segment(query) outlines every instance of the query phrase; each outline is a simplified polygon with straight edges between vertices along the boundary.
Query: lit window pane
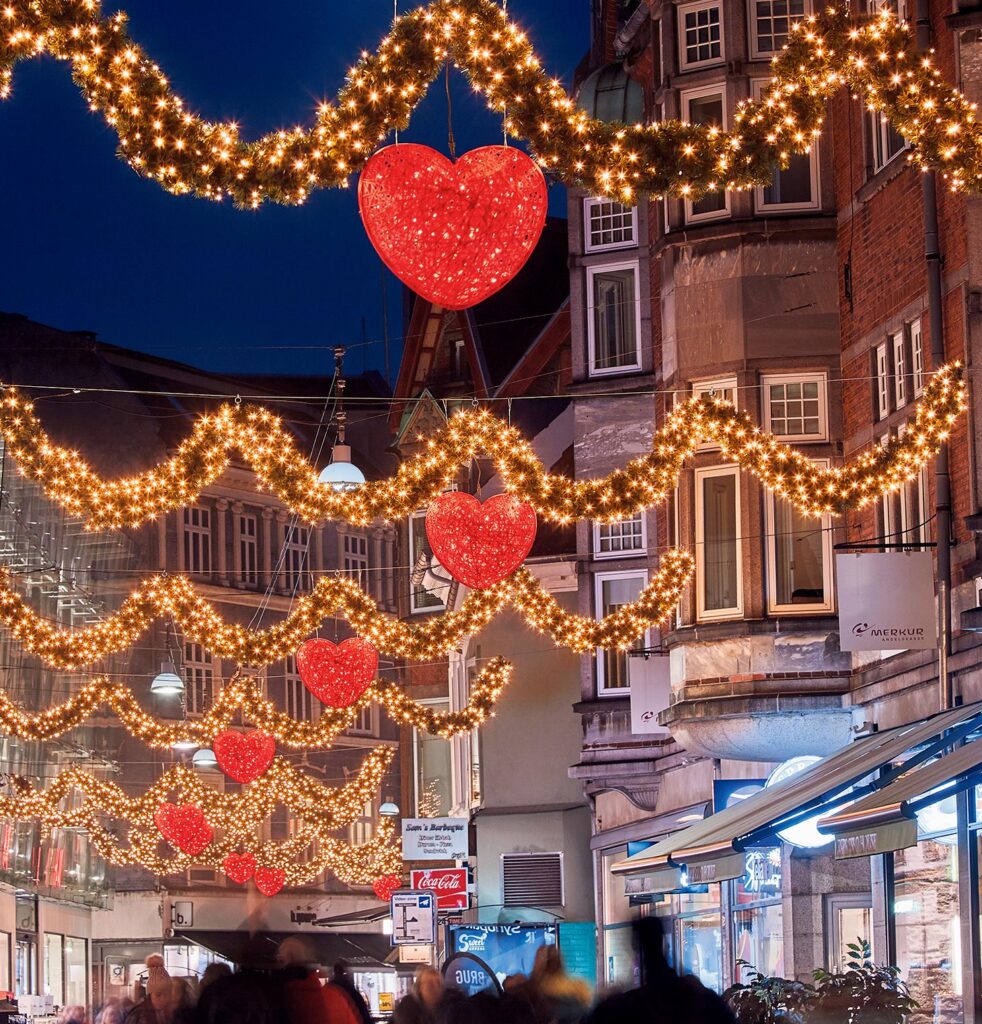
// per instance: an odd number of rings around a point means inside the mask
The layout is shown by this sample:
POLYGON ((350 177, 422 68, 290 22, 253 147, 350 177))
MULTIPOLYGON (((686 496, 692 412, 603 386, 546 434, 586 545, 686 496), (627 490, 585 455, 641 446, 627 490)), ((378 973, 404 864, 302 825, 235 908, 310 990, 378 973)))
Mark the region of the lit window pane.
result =
POLYGON ((613 368, 637 365, 638 342, 636 331, 636 309, 637 295, 634 269, 598 272, 592 277, 593 287, 594 369, 613 369, 613 368))
POLYGON ((824 604, 826 599, 825 588, 825 549, 822 521, 803 515, 785 500, 774 498, 774 550, 776 587, 775 602, 782 606, 801 604, 824 604))
POLYGON ((701 555, 703 560, 703 607, 707 612, 738 608, 737 539, 738 527, 736 507, 737 495, 737 477, 732 474, 702 478, 703 524, 703 539, 701 555))

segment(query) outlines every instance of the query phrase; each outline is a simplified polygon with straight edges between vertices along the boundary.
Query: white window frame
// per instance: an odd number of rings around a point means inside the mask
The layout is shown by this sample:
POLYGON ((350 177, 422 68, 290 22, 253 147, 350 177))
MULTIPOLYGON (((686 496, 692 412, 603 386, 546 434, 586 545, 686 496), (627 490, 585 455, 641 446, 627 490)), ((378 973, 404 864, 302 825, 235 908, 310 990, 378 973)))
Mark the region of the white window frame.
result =
MULTIPOLYGON (((690 122, 690 102, 709 96, 719 96, 721 100, 722 121, 721 128, 725 130, 728 123, 728 108, 725 84, 719 84, 682 91, 680 95, 680 101, 683 121, 690 122)), ((724 189, 724 206, 721 210, 698 213, 693 212, 694 201, 688 198, 684 200, 686 223, 699 223, 716 221, 731 216, 730 192, 724 189)))
POLYGON ((185 641, 183 666, 186 684, 185 705, 188 715, 197 716, 204 714, 213 706, 216 696, 216 674, 217 666, 215 657, 201 644, 185 641), (200 688, 204 706, 197 706, 197 681, 202 683, 200 688))
POLYGON ((309 585, 311 577, 311 568, 310 547, 312 527, 289 522, 284 524, 282 540, 283 548, 282 570, 283 574, 283 588, 292 592, 309 585))
POLYGON ((909 149, 909 142, 901 136, 904 145, 891 155, 887 155, 889 142, 890 122, 880 110, 869 110, 867 114, 867 124, 870 135, 872 168, 874 175, 893 162, 909 149))
MULTIPOLYGON (((810 604, 779 604, 776 599, 777 588, 776 515, 776 504, 781 498, 773 492, 767 492, 765 504, 765 526, 767 581, 767 601, 769 614, 811 615, 834 610, 834 583, 833 574, 834 554, 831 516, 822 516, 817 522, 822 532, 823 570, 823 590, 826 600, 810 604)), ((829 467, 829 459, 815 459, 815 464, 824 468, 829 467)))
POLYGON ((243 512, 237 514, 240 573, 239 579, 242 585, 258 586, 260 569, 259 556, 259 517, 252 513, 243 512), (251 524, 251 533, 246 531, 246 524, 251 524))
POLYGON ((214 558, 212 539, 212 528, 213 522, 212 509, 205 505, 189 505, 184 508, 182 516, 182 535, 181 539, 183 566, 184 571, 206 575, 210 575, 213 570, 214 558))
POLYGON ((772 432, 769 388, 774 385, 785 385, 791 383, 817 382, 819 386, 819 432, 814 434, 783 434, 777 435, 782 441, 823 442, 828 441, 828 376, 825 371, 782 374, 767 374, 761 376, 763 421, 764 429, 772 432))
MULTIPOLYGON (((749 36, 751 43, 751 54, 753 58, 758 59, 770 60, 773 55, 782 51, 778 50, 764 50, 759 47, 755 4, 752 0, 748 6, 749 36)), ((811 3, 807 0, 803 1, 803 15, 789 15, 789 22, 793 23, 796 18, 804 19, 811 11, 811 3)))
MULTIPOLYGON (((597 621, 604 616, 603 582, 627 579, 639 579, 642 584, 642 589, 648 585, 649 577, 646 569, 635 569, 619 571, 599 572, 594 574, 594 603, 597 621)), ((598 696, 606 698, 631 695, 630 671, 628 667, 628 685, 624 687, 615 687, 609 688, 605 686, 605 669, 603 657, 603 650, 598 648, 596 652, 596 680, 598 696)), ((650 630, 646 630, 641 640, 645 648, 650 647, 650 630)), ((629 652, 624 652, 626 657, 630 658, 629 652)))
MULTIPOLYGON (((888 489, 879 500, 880 511, 882 516, 883 534, 883 540, 888 543, 894 542, 898 532, 896 501, 896 492, 888 489)), ((884 446, 890 442, 890 435, 886 434, 879 439, 879 443, 884 446)))
POLYGON ((877 345, 874 350, 874 359, 876 382, 877 412, 877 419, 881 421, 887 418, 890 412, 889 401, 889 367, 887 346, 885 342, 877 345))
POLYGON ((895 408, 899 409, 907 404, 907 368, 906 339, 905 330, 901 330, 891 336, 891 341, 893 361, 894 396, 895 408))
POLYGON ((369 538, 363 533, 351 531, 342 534, 342 570, 345 576, 355 580, 366 593, 369 591, 369 538), (364 551, 355 550, 363 545, 364 551))
POLYGON ((914 396, 918 397, 923 393, 925 380, 923 342, 923 335, 920 318, 916 318, 908 324, 908 329, 910 334, 912 379, 914 396))
POLYGON ((740 483, 740 472, 738 467, 730 465, 699 468, 694 469, 695 497, 695 530, 696 574, 696 621, 717 621, 743 618, 744 613, 742 518, 742 503, 740 483), (736 568, 737 603, 735 607, 727 609, 708 609, 704 608, 705 562, 703 480, 718 476, 735 476, 736 568))
POLYGON ((720 65, 724 63, 726 58, 725 41, 724 9, 721 0, 697 0, 697 2, 681 4, 676 8, 677 26, 679 53, 679 71, 687 71, 720 65), (706 60, 689 61, 686 56, 687 52, 685 14, 715 8, 719 11, 719 41, 720 55, 706 60))
MULTIPOLYGON (((804 211, 819 209, 821 205, 820 172, 820 162, 818 158, 818 140, 813 138, 808 154, 811 184, 811 200, 806 202, 790 203, 769 203, 765 201, 765 186, 760 186, 755 189, 755 207, 758 212, 804 211)), ((771 83, 770 79, 756 79, 752 81, 752 99, 759 101, 771 83)), ((753 3, 751 1, 750 10, 751 21, 754 22, 753 3)), ((809 6, 806 1, 806 11, 809 6)))
MULTIPOLYGON (((720 397, 725 398, 725 394, 720 394, 721 392, 732 391, 732 400, 735 407, 739 408, 739 393, 737 377, 735 375, 708 380, 691 381, 691 391, 693 399, 704 396, 711 396, 715 393, 720 397)), ((719 446, 709 442, 701 442, 696 450, 703 451, 718 449, 719 446)))
POLYGON ((641 369, 641 278, 639 260, 590 266, 586 268, 588 357, 589 376, 594 377, 618 375, 635 372, 641 369), (635 359, 633 363, 613 367, 597 368, 596 363, 596 340, 595 323, 594 278, 600 274, 625 270, 633 271, 635 282, 635 359))
POLYGON ((284 704, 289 714, 298 721, 318 722, 321 715, 322 706, 320 701, 314 696, 304 684, 297 668, 295 656, 291 654, 284 659, 284 704))
POLYGON ((378 705, 373 702, 363 707, 356 715, 352 725, 345 731, 345 735, 361 737, 378 737, 379 725, 378 705))
MULTIPOLYGON (((426 606, 416 607, 416 601, 415 588, 412 582, 411 576, 415 566, 418 555, 416 547, 412 525, 413 521, 421 520, 425 521, 426 509, 413 513, 409 520, 409 531, 408 538, 409 542, 410 566, 409 594, 411 614, 433 614, 447 609, 447 594, 446 589, 438 593, 428 592, 439 602, 426 606)), ((431 556, 434 560, 436 556, 431 556)))
POLYGON ((595 559, 602 560, 607 559, 630 558, 646 555, 647 551, 647 529, 645 512, 641 511, 638 515, 614 524, 607 524, 593 523, 593 550, 595 559), (617 526, 624 522, 632 521, 636 519, 639 520, 641 529, 641 547, 612 551, 602 551, 601 546, 601 531, 604 525, 617 526))
MULTIPOLYGON (((412 802, 415 816, 422 817, 419 807, 420 794, 419 790, 420 774, 419 743, 422 734, 432 735, 420 728, 413 725, 412 737, 413 786, 412 791, 412 802)), ((451 745, 450 762, 450 805, 449 810, 452 814, 454 809, 455 795, 457 791, 456 766, 453 749, 453 739, 448 737, 436 737, 451 745)), ((451 712, 452 704, 449 693, 447 697, 424 699, 418 700, 418 704, 431 707, 440 711, 451 712)))
POLYGON ((592 210, 602 204, 616 203, 625 206, 616 200, 604 197, 586 197, 583 202, 584 244, 584 252, 593 253, 632 248, 637 248, 639 244, 638 233, 638 212, 637 205, 627 208, 631 216, 631 237, 628 241, 595 244, 591 241, 592 235, 592 210))

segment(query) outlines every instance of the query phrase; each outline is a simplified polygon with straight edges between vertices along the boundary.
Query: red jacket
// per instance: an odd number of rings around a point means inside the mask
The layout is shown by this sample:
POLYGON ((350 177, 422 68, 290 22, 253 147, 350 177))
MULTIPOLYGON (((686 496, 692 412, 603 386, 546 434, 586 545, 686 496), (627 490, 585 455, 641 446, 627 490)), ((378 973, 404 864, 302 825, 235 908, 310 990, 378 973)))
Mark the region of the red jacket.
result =
POLYGON ((303 978, 294 978, 287 981, 284 988, 286 1004, 291 1024, 361 1024, 349 997, 335 985, 323 985, 320 978, 315 972, 310 972, 303 978))

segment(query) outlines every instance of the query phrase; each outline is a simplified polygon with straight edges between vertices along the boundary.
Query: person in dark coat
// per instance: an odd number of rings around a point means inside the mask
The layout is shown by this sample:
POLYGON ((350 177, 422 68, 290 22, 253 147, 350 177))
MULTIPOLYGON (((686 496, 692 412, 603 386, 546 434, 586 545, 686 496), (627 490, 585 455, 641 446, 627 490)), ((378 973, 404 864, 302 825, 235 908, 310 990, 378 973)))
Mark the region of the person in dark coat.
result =
POLYGON ((345 991, 354 1005, 355 1009, 363 1024, 372 1024, 373 1018, 370 1009, 363 996, 357 987, 345 961, 341 960, 334 964, 331 978, 328 984, 334 984, 345 991))
POLYGON ((670 966, 665 955, 663 925, 657 917, 650 917, 637 922, 634 929, 635 944, 640 956, 642 971, 642 985, 636 989, 609 997, 598 1004, 590 1018, 590 1024, 736 1024, 735 1018, 720 996, 707 988, 694 976, 678 976, 670 966))

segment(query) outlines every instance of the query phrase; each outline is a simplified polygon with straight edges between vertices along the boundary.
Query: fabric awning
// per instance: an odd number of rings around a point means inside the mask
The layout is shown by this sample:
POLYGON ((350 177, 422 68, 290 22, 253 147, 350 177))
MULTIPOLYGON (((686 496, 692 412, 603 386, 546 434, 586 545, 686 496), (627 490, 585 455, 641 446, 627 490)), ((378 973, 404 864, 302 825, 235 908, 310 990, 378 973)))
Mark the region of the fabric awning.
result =
POLYGON ((818 824, 819 830, 834 836, 836 859, 842 859, 883 853, 916 845, 918 838, 916 816, 917 810, 955 794, 968 785, 982 772, 982 742, 974 739, 943 753, 937 759, 902 774, 895 781, 835 813, 821 819, 818 824))
POLYGON ((385 961, 392 948, 389 938, 380 934, 371 934, 328 932, 264 932, 251 934, 247 931, 178 929, 175 934, 186 941, 206 948, 235 964, 259 967, 274 966, 279 944, 286 938, 299 938, 307 945, 316 963, 329 970, 338 961, 345 960, 353 971, 392 970, 385 961))
POLYGON ((982 702, 957 708, 921 721, 862 738, 785 781, 741 801, 612 866, 613 874, 650 879, 652 888, 642 881, 645 892, 667 892, 693 884, 694 874, 702 884, 739 877, 744 872, 736 853, 760 844, 780 829, 837 809, 880 786, 886 786, 904 772, 935 757, 942 747, 957 741, 973 730, 982 716, 982 702), (899 769, 890 766, 899 756, 917 749, 899 769), (857 789, 857 785, 882 769, 880 778, 857 789))

